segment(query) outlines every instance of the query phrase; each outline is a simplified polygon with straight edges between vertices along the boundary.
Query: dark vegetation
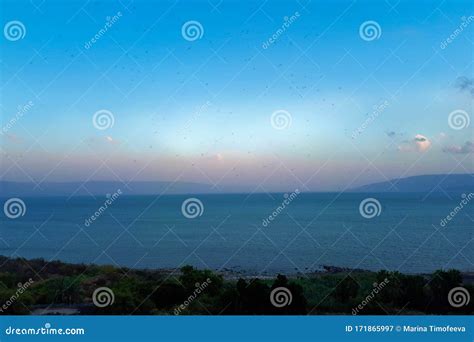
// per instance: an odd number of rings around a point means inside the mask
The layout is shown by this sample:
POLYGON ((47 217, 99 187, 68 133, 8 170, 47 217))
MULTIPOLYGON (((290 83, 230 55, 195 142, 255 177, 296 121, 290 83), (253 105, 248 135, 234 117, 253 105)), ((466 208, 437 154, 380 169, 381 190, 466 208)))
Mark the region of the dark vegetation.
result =
POLYGON ((354 314, 352 310, 365 301, 364 306, 356 313, 361 315, 410 314, 473 314, 474 287, 467 276, 455 270, 440 270, 430 275, 407 275, 396 272, 381 271, 377 272, 344 270, 318 273, 289 279, 281 274, 273 279, 227 279, 209 270, 197 270, 187 265, 180 270, 137 270, 118 267, 63 263, 58 261, 48 262, 41 259, 28 260, 0 257, 0 314, 29 314, 45 308, 72 308, 79 314, 111 314, 115 315, 130 314, 176 314, 176 309, 181 306, 180 315, 255 315, 354 314), (452 307, 448 301, 448 294, 451 288, 463 286, 470 294, 471 302, 459 308, 452 307), (92 294, 97 287, 107 287, 113 290, 114 304, 101 308, 92 304, 92 294), (275 307, 270 300, 271 291, 278 287, 285 287, 291 292, 292 298, 291 304, 281 307, 275 307), (27 289, 13 300, 21 284, 32 278, 33 282, 27 289), (386 283, 371 300, 367 300, 376 284, 386 283), (198 285, 205 283, 206 287, 192 299, 198 285))

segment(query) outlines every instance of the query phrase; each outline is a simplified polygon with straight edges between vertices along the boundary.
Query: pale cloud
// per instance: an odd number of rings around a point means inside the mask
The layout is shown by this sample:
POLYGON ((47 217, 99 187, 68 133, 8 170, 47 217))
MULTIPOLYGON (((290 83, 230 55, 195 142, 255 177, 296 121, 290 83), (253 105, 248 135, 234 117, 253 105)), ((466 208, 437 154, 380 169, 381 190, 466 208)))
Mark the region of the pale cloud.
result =
POLYGON ((207 155, 201 154, 201 157, 204 159, 202 160, 213 162, 221 162, 225 160, 224 154, 220 152, 218 153, 216 153, 207 155))
POLYGON ((458 154, 465 154, 474 153, 474 142, 470 141, 466 141, 463 146, 455 145, 448 146, 444 148, 443 147, 443 152, 458 154))
POLYGON ((402 152, 412 152, 413 150, 413 146, 412 146, 407 142, 406 142, 402 143, 402 144, 398 146, 398 150, 402 152))
POLYGON ((417 134, 413 139, 408 141, 404 141, 401 145, 398 146, 398 150, 402 152, 414 152, 412 151, 423 152, 429 150, 432 144, 430 140, 427 137, 420 134, 417 134))
POLYGON ((418 151, 423 152, 427 150, 431 147, 431 141, 426 137, 420 134, 417 134, 414 140, 418 151))
POLYGON ((388 131, 387 133, 386 131, 387 136, 391 138, 395 137, 397 134, 395 131, 388 131))
POLYGON ((10 141, 17 144, 23 143, 22 142, 23 139, 16 135, 15 134, 5 133, 6 134, 1 134, 3 135, 10 141))
POLYGON ((119 144, 120 142, 120 141, 110 136, 106 136, 105 139, 108 143, 112 144, 116 145, 114 144, 119 144))
POLYGON ((459 89, 460 91, 469 93, 472 96, 474 96, 474 78, 469 78, 465 76, 461 76, 463 77, 458 77, 456 81, 455 87, 459 89))

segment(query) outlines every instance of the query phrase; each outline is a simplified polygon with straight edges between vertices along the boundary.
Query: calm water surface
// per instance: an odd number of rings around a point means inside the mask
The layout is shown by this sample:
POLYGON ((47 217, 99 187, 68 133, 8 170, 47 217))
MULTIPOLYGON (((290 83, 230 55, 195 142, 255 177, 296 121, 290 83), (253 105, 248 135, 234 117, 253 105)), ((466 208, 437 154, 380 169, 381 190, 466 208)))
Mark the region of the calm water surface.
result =
POLYGON ((454 194, 452 201, 443 195, 424 199, 420 194, 347 194, 325 193, 321 194, 300 194, 265 227, 262 223, 284 200, 284 194, 165 196, 158 198, 154 196, 121 196, 90 225, 86 226, 84 222, 105 203, 106 197, 94 199, 89 197, 65 198, 24 198, 28 210, 23 217, 13 220, 1 215, 0 254, 15 257, 58 259, 62 261, 121 265, 139 268, 169 268, 189 264, 202 268, 239 270, 260 274, 305 272, 320 269, 321 265, 328 265, 376 270, 381 269, 399 270, 403 272, 429 272, 441 268, 456 268, 462 270, 474 270, 473 214, 472 207, 467 206, 444 227, 440 227, 440 220, 451 212, 462 198, 454 194), (368 197, 377 198, 382 206, 380 215, 369 220, 359 214, 359 202, 368 197), (184 217, 180 206, 188 197, 197 197, 202 201, 204 208, 202 215, 192 219, 184 217))

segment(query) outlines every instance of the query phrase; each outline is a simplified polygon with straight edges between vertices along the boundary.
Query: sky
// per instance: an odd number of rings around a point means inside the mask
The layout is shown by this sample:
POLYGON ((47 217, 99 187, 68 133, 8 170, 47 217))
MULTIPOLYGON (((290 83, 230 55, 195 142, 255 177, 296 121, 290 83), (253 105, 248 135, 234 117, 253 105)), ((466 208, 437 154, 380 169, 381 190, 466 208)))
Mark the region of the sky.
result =
POLYGON ((0 49, 1 89, 0 180, 43 182, 100 180, 133 181, 186 181, 212 184, 223 191, 231 189, 246 191, 285 191, 298 188, 302 191, 334 191, 395 178, 425 174, 474 173, 473 150, 474 49, 474 5, 471 1, 153 1, 2 1, 0 16, 4 29, 0 49))

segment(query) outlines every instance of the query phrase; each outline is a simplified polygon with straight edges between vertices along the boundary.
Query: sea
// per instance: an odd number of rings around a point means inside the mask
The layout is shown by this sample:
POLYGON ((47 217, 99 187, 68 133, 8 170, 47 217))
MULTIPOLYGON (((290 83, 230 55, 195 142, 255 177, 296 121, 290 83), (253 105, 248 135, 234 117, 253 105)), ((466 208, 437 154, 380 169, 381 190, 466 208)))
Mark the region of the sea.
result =
POLYGON ((0 221, 0 254, 9 257, 40 258, 75 263, 107 264, 142 269, 167 269, 191 265, 198 268, 252 275, 294 274, 318 271, 327 266, 356 269, 379 270, 383 269, 408 273, 429 273, 439 269, 457 269, 463 271, 474 271, 474 205, 463 194, 369 193, 298 193, 211 194, 151 196, 127 196, 116 193, 105 196, 22 198, 17 211, 11 213, 5 204, 0 221))

